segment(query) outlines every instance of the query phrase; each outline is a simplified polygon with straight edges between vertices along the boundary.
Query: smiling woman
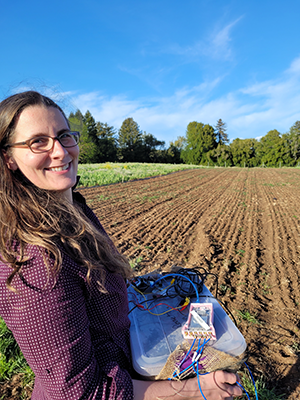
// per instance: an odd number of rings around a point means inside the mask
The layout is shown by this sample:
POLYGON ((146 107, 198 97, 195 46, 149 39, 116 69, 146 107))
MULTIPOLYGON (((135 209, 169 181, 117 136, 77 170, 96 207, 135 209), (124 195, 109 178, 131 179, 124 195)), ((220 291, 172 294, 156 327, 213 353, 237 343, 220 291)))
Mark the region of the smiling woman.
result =
POLYGON ((73 139, 74 135, 67 135, 67 143, 71 142, 71 146, 64 146, 63 134, 69 133, 69 125, 66 118, 58 108, 35 105, 26 108, 18 117, 13 135, 12 142, 5 145, 7 150, 3 152, 8 168, 14 171, 20 170, 28 180, 40 188, 59 191, 65 194, 68 199, 72 200, 71 189, 76 183, 78 163, 79 149, 77 145, 78 141, 73 139), (51 147, 51 141, 46 135, 53 139, 51 147), (46 146, 42 145, 42 139, 46 146), (39 151, 44 148, 47 151, 39 151))
POLYGON ((131 274, 130 266, 126 258, 118 252, 95 215, 79 192, 74 192, 77 180, 79 133, 70 131, 68 122, 63 112, 52 100, 35 92, 25 92, 12 96, 0 104, 0 314, 10 328, 35 376, 35 382, 32 400, 122 399, 153 399, 170 397, 174 400, 186 398, 223 400, 243 393, 236 383, 238 378, 235 374, 220 371, 199 378, 205 395, 200 394, 197 378, 172 383, 168 381, 147 382, 139 379, 132 367, 129 334, 128 302, 126 280, 131 274))

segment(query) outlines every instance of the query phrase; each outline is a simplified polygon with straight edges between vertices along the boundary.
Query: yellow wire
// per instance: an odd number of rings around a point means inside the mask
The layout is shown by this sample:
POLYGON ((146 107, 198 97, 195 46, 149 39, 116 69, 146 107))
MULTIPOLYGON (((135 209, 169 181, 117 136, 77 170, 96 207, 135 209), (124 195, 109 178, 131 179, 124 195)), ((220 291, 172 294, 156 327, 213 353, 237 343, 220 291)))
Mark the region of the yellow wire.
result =
MULTIPOLYGON (((169 310, 166 310, 165 312, 158 314, 151 312, 148 308, 147 299, 143 292, 142 292, 139 290, 134 286, 133 285, 134 290, 141 294, 145 300, 145 303, 147 308, 144 308, 144 310, 149 312, 152 315, 156 316, 160 316, 172 311, 180 309, 183 307, 188 305, 190 301, 189 297, 185 299, 185 303, 181 306, 179 306, 175 308, 171 307, 173 308, 169 310)), ((173 279, 169 285, 161 290, 162 291, 166 289, 172 285, 175 281, 175 279, 173 279)))

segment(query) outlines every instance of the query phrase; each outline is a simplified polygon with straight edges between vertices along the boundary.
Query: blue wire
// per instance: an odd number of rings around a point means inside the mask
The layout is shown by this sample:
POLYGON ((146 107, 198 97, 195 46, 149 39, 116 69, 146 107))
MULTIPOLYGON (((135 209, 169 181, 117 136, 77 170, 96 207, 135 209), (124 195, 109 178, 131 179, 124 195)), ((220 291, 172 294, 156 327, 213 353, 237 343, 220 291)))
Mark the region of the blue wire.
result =
MULTIPOLYGON (((180 366, 184 363, 184 361, 190 353, 195 343, 196 339, 197 338, 195 338, 190 348, 189 347, 189 351, 186 354, 183 360, 181 361, 180 366)), ((190 368, 192 364, 189 365, 189 366, 179 373, 179 375, 177 373, 178 379, 180 374, 181 374, 190 368)), ((173 377, 175 377, 176 371, 173 373, 173 377)))
MULTIPOLYGON (((199 375, 205 375, 209 373, 201 374, 199 374, 199 370, 198 361, 197 363, 197 373, 198 385, 200 392, 203 397, 204 400, 206 400, 206 399, 201 388, 200 379, 199 380, 199 375)), ((238 382, 235 383, 239 386, 240 386, 247 396, 248 399, 251 400, 249 395, 243 386, 238 382)))
MULTIPOLYGON (((192 349, 196 340, 196 338, 195 338, 190 348, 186 354, 184 358, 181 362, 179 366, 179 367, 183 364, 185 360, 188 356, 192 349)), ((176 371, 174 371, 173 376, 174 377, 175 377, 176 371)), ((177 376, 179 377, 178 373, 177 376)))
MULTIPOLYGON (((202 374, 199 373, 199 358, 198 360, 191 363, 185 370, 181 371, 180 375, 190 368, 193 367, 194 370, 197 376, 197 378, 199 390, 203 398, 203 400, 207 400, 202 390, 200 380, 200 375, 205 375, 209 374, 209 372, 202 374), (196 365, 196 370, 195 367, 195 363, 196 365)), ((200 347, 201 341, 201 339, 199 339, 197 351, 198 355, 202 353, 205 345, 209 342, 210 339, 204 341, 200 347)), ((254 379, 250 370, 246 363, 245 364, 250 374, 255 390, 256 400, 258 400, 258 397, 254 379)), ((245 393, 248 399, 249 400, 251 400, 249 395, 245 388, 237 381, 236 383, 245 393)), ((184 361, 190 352, 195 342, 195 340, 194 340, 192 345, 186 355, 183 361, 184 361)), ((174 371, 173 378, 175 374, 175 372, 174 371)))
MULTIPOLYGON (((199 298, 199 294, 197 289, 195 285, 190 279, 183 275, 177 274, 168 274, 158 279, 154 282, 152 286, 156 285, 156 283, 168 277, 172 277, 177 276, 181 278, 184 278, 190 282, 194 289, 196 294, 198 304, 200 302, 199 298)), ((202 391, 199 376, 199 360, 196 361, 198 362, 193 362, 193 363, 180 373, 181 374, 185 372, 187 370, 192 367, 195 370, 194 365, 197 363, 197 371, 195 371, 197 373, 197 377, 199 389, 201 394, 202 395, 204 400, 207 400, 204 395, 202 391)), ((256 400, 259 400, 257 391, 254 379, 252 374, 246 362, 244 363, 248 370, 254 386, 256 400)), ((201 351, 200 355, 201 354, 205 345, 206 344, 207 344, 210 339, 209 338, 206 342, 204 339, 204 343, 200 346, 201 339, 200 339, 198 344, 198 348, 197 352, 201 351)), ((240 386, 242 389, 246 394, 249 400, 251 400, 247 392, 243 386, 238 382, 236 382, 238 386, 240 386)), ((182 364, 189 354, 194 344, 196 339, 195 338, 192 345, 181 363, 182 364)), ((173 377, 175 376, 175 372, 174 371, 173 377)), ((206 374, 202 374, 200 375, 204 375, 206 374)))
POLYGON ((152 286, 153 286, 158 282, 161 280, 166 278, 169 277, 177 276, 181 278, 184 278, 190 282, 194 289, 196 294, 197 299, 197 303, 201 302, 200 301, 199 298, 199 294, 197 288, 193 282, 187 277, 183 275, 174 273, 175 274, 171 274, 165 275, 155 281, 152 286))
POLYGON ((248 399, 251 400, 249 395, 244 387, 237 381, 236 383, 240 388, 241 386, 241 388, 245 393, 246 394, 248 399))
POLYGON ((184 358, 180 364, 180 367, 182 365, 188 356, 192 349, 196 340, 196 338, 195 338, 190 348, 186 354, 184 358))
MULTIPOLYGON (((206 341, 204 340, 203 344, 200 346, 201 339, 200 338, 198 345, 197 353, 201 354, 203 352, 204 346, 208 343, 210 339, 206 340, 206 341)), ((194 361, 186 368, 182 371, 179 373, 181 374, 188 370, 188 369, 192 367, 194 368, 194 366, 196 362, 198 363, 199 361, 194 361)), ((191 351, 193 344, 189 349, 189 350, 187 354, 191 351)), ((176 370, 173 374, 173 378, 175 376, 176 370)), ((195 339, 193 343, 194 344, 195 341, 195 339)), ((194 370, 196 373, 195 369, 194 370)))
POLYGON ((247 368, 253 383, 253 385, 254 387, 256 400, 258 400, 258 395, 256 385, 252 374, 251 371, 246 362, 244 362, 244 363, 247 368))
POLYGON ((199 373, 199 361, 197 361, 197 376, 198 386, 201 394, 204 400, 207 400, 203 393, 200 382, 199 373))

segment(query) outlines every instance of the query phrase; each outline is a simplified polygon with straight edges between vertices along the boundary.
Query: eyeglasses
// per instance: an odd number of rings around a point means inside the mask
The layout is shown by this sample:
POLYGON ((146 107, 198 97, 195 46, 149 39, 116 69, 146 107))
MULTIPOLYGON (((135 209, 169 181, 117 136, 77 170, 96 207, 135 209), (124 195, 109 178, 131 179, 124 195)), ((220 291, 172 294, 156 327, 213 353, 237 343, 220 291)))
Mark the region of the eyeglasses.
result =
POLYGON ((75 131, 71 132, 64 132, 56 137, 52 137, 44 135, 35 137, 22 142, 14 143, 10 145, 6 145, 5 148, 27 145, 33 153, 40 153, 52 151, 54 144, 55 140, 58 140, 62 147, 66 148, 70 148, 75 146, 79 143, 80 133, 75 131))

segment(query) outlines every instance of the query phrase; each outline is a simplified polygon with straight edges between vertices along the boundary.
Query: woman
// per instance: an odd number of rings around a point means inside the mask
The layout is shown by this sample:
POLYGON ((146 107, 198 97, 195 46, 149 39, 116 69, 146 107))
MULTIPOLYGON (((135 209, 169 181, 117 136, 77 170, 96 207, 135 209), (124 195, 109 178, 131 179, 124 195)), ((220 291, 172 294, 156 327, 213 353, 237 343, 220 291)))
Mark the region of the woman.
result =
MULTIPOLYGON (((126 281, 130 274, 130 268, 126 259, 118 253, 96 217, 79 193, 73 191, 77 181, 79 132, 70 132, 68 120, 59 106, 50 99, 36 92, 28 91, 11 96, 0 103, 0 314, 12 331, 27 361, 35 374, 35 382, 32 400, 87 399, 149 399, 168 398, 172 399, 193 398, 202 399, 196 378, 180 382, 161 381, 151 382, 134 379, 130 356, 128 307, 126 281)), ((201 387, 207 400, 231 399, 243 391, 236 385, 237 375, 221 371, 200 377, 201 387)))

